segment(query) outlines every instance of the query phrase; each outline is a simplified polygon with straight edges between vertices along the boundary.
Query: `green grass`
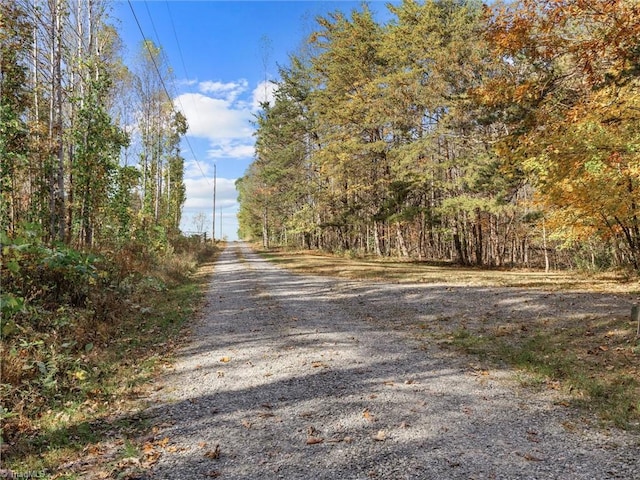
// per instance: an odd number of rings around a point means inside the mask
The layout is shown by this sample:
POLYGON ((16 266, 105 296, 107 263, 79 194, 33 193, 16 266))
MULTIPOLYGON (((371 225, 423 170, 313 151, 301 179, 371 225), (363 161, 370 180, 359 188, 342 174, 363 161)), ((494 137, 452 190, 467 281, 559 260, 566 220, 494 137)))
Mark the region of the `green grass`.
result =
POLYGON ((472 355, 495 366, 506 366, 518 369, 526 374, 520 378, 524 386, 540 389, 560 387, 568 397, 571 404, 579 408, 595 412, 604 423, 611 424, 624 429, 640 430, 640 379, 634 374, 635 370, 612 362, 601 362, 585 361, 578 353, 587 348, 583 341, 576 342, 577 332, 554 333, 538 332, 519 340, 512 337, 496 337, 477 334, 464 329, 459 329, 449 336, 445 344, 463 353, 472 355))

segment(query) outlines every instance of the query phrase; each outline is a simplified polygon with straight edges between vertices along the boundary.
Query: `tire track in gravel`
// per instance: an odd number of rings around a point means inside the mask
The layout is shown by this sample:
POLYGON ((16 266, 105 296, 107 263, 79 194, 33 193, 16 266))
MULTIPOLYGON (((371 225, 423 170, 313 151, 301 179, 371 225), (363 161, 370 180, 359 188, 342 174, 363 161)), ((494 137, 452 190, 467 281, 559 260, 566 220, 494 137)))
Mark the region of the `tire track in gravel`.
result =
POLYGON ((194 327, 191 342, 181 350, 175 368, 167 374, 147 413, 159 428, 155 437, 170 439, 148 478, 167 479, 368 479, 587 479, 634 478, 640 470, 639 441, 629 433, 592 430, 576 423, 570 412, 547 399, 516 387, 506 371, 480 375, 466 361, 416 339, 407 326, 421 317, 421 305, 408 301, 416 296, 416 289, 371 287, 376 299, 368 297, 367 284, 325 278, 293 275, 257 257, 243 243, 227 247, 217 262, 204 318, 194 327))

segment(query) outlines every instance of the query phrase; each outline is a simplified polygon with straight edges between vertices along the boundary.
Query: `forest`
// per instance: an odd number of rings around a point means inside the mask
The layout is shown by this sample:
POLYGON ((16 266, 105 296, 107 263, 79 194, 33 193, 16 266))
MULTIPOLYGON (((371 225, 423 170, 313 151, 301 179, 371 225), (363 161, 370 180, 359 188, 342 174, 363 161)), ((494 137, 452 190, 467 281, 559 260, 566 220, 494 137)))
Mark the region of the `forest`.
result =
MULTIPOLYGON (((156 343, 162 343, 182 324, 197 296, 188 277, 207 250, 182 236, 179 227, 185 197, 184 164, 180 143, 187 130, 186 118, 175 109, 168 89, 172 74, 161 47, 146 39, 140 42, 134 61, 125 64, 123 45, 106 0, 0 0, 0 245, 2 252, 0 304, 1 318, 1 426, 0 453, 4 458, 45 450, 56 441, 47 436, 66 424, 59 417, 61 408, 71 424, 78 420, 69 412, 98 410, 123 396, 119 382, 130 382, 148 368, 156 343)), ((64 445, 83 435, 63 430, 58 435, 64 445)))
POLYGON ((639 152, 640 70, 640 5, 632 0, 524 0, 486 5, 474 0, 407 0, 387 6, 391 19, 380 24, 366 5, 348 15, 338 12, 319 18, 304 47, 281 67, 274 103, 265 103, 256 121, 256 156, 237 186, 241 205, 239 216, 241 237, 260 240, 265 247, 285 245, 375 256, 394 256, 431 261, 451 261, 466 265, 598 269, 617 267, 640 271, 640 156, 639 152))
POLYGON ((109 15, 109 3, 105 1, 2 1, 1 67, 2 71, 0 153, 2 173, 2 228, 10 237, 34 228, 45 243, 56 241, 79 247, 98 247, 117 244, 146 236, 177 232, 185 196, 180 139, 187 131, 186 118, 174 109, 166 84, 171 73, 160 48, 148 39, 140 47, 135 67, 128 68, 123 61, 123 45, 109 15))

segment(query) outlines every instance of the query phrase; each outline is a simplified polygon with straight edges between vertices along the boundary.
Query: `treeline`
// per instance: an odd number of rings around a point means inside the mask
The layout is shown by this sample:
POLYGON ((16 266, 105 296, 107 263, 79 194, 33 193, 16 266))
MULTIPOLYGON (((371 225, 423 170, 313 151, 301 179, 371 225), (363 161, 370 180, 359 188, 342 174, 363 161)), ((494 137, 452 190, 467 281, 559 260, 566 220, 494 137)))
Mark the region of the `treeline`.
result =
POLYGON ((473 0, 405 0, 401 5, 388 5, 392 19, 381 25, 366 6, 348 15, 338 12, 319 18, 317 30, 308 37, 304 52, 291 56, 289 65, 281 67, 274 102, 264 104, 257 121, 255 160, 237 184, 240 195, 240 236, 261 239, 265 245, 286 245, 433 260, 453 260, 463 264, 539 266, 553 262, 563 266, 629 266, 640 270, 640 158, 638 137, 640 104, 640 6, 634 0, 525 0, 489 7, 473 0))
POLYGON ((0 138, 1 196, 0 219, 3 231, 11 238, 23 231, 36 232, 47 243, 59 242, 78 247, 110 247, 138 239, 144 243, 152 236, 164 236, 178 231, 185 190, 179 141, 187 127, 184 116, 175 111, 165 86, 171 74, 160 48, 149 41, 141 46, 135 66, 130 68, 125 65, 121 40, 109 17, 110 2, 103 0, 0 0, 0 138))
POLYGON ((105 408, 120 398, 113 391, 126 392, 124 376, 138 375, 144 360, 128 369, 131 358, 144 359, 156 344, 175 334, 187 311, 180 296, 193 303, 198 295, 181 292, 200 259, 212 252, 179 236, 180 211, 185 200, 184 165, 178 142, 187 129, 185 117, 174 109, 166 86, 172 78, 162 50, 151 42, 143 43, 132 65, 126 66, 121 38, 109 19, 109 0, 0 0, 0 248, 2 252, 0 306, 0 367, 1 371, 0 442, 9 467, 24 466, 29 454, 38 458, 36 472, 60 462, 58 454, 81 437, 75 422, 84 422, 98 404, 105 408), (55 423, 57 435, 47 435, 55 423), (70 418, 68 412, 83 412, 70 418), (46 452, 57 452, 54 460, 46 452))

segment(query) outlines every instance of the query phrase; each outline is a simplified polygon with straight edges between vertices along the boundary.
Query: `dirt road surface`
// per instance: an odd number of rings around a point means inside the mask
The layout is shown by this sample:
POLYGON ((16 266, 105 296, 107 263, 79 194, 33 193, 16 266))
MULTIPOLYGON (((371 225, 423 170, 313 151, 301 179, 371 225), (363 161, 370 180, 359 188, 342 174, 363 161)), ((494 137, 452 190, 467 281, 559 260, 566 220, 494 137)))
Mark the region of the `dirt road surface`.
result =
MULTIPOLYGON (((640 479, 640 442, 634 434, 597 428, 593 420, 566 407, 554 392, 534 392, 518 385, 514 372, 484 368, 470 359, 441 349, 421 333, 419 324, 455 317, 479 317, 490 314, 543 316, 545 309, 558 309, 544 292, 356 282, 317 277, 293 275, 259 258, 243 243, 230 244, 217 261, 204 316, 193 328, 192 338, 180 352, 175 367, 166 373, 147 413, 156 427, 156 445, 162 445, 159 459, 148 476, 155 479, 303 479, 307 480, 432 479, 640 479)), ((597 308, 617 308, 601 299, 597 308)))

